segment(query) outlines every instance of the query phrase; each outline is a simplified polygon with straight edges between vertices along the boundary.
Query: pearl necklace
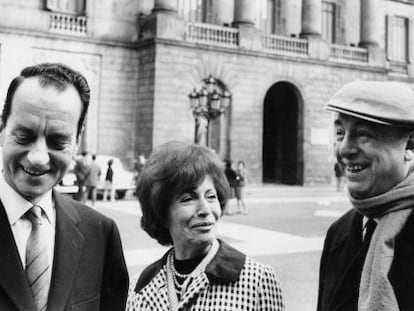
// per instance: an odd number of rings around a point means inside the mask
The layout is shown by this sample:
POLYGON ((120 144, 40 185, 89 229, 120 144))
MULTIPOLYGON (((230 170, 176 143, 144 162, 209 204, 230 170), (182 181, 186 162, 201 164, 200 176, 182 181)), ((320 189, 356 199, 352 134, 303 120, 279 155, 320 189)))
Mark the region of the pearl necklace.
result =
POLYGON ((177 271, 174 264, 174 256, 170 256, 172 257, 170 261, 169 259, 169 264, 170 268, 173 273, 172 274, 175 287, 180 297, 182 295, 182 291, 184 287, 184 284, 191 273, 187 274, 182 274, 177 271), (180 283, 178 279, 179 278, 183 280, 180 283))
POLYGON ((170 303, 170 310, 176 311, 178 306, 179 301, 186 291, 188 285, 192 278, 196 277, 205 270, 207 265, 213 258, 216 254, 219 248, 219 244, 217 240, 215 240, 207 254, 196 268, 189 274, 182 274, 177 272, 174 266, 174 252, 172 249, 169 253, 167 257, 166 270, 166 276, 168 295, 170 303), (180 278, 184 278, 183 284, 179 284, 177 277, 180 278), (178 292, 180 294, 180 298, 176 296, 178 292))

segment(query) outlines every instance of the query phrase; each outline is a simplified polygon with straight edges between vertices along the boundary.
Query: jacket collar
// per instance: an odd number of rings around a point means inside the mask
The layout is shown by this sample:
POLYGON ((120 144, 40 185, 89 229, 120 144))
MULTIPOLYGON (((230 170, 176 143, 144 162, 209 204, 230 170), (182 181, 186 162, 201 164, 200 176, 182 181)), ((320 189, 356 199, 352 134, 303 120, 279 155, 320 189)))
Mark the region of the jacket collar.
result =
POLYGON ((3 204, 0 201, 0 243, 1 247, 0 258, 0 292, 5 292, 6 294, 19 310, 33 310, 34 302, 31 290, 27 281, 26 277, 14 239, 3 204))
MULTIPOLYGON (((219 239, 220 246, 216 255, 207 266, 205 272, 208 278, 211 283, 228 283, 237 281, 243 268, 246 256, 223 241, 219 239)), ((137 293, 145 287, 160 271, 166 263, 168 254, 172 250, 170 249, 163 257, 146 268, 140 276, 135 288, 135 292, 137 293)))
POLYGON ((219 240, 220 246, 219 250, 216 255, 213 259, 207 266, 205 271, 211 283, 217 280, 225 283, 237 281, 239 277, 245 261, 245 255, 221 240, 219 240))

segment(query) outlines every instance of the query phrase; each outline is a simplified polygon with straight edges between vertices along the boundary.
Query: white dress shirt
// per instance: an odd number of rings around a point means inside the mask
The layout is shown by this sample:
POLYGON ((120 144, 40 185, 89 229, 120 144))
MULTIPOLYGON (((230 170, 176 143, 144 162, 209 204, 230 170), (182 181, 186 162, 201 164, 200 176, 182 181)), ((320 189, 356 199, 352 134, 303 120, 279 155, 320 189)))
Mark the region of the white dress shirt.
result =
MULTIPOLYGON (((7 183, 4 178, 3 173, 0 173, 0 199, 5 209, 11 228, 17 248, 19 253, 23 268, 26 266, 26 248, 28 240, 32 227, 30 220, 26 219, 25 214, 33 205, 32 203, 26 200, 20 195, 9 185, 7 183)), ((52 191, 50 190, 43 196, 37 204, 42 208, 48 221, 44 221, 42 225, 45 225, 48 231, 48 241, 47 239, 49 253, 50 263, 53 264, 53 255, 55 236, 56 217, 52 199, 52 191)))

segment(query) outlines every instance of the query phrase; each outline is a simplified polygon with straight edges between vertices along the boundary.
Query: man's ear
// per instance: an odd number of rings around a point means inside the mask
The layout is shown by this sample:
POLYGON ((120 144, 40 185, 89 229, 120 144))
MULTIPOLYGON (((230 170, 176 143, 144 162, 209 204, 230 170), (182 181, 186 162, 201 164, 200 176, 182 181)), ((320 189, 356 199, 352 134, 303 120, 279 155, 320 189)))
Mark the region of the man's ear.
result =
POLYGON ((414 160, 414 131, 413 131, 411 132, 410 132, 407 139, 405 153, 404 157, 406 161, 410 162, 414 160))
POLYGON ((74 149, 75 154, 76 154, 80 146, 84 130, 85 130, 85 125, 82 125, 82 127, 79 134, 76 137, 76 147, 74 149))
POLYGON ((0 122, 0 146, 3 146, 5 138, 5 125, 4 127, 3 122, 0 122))

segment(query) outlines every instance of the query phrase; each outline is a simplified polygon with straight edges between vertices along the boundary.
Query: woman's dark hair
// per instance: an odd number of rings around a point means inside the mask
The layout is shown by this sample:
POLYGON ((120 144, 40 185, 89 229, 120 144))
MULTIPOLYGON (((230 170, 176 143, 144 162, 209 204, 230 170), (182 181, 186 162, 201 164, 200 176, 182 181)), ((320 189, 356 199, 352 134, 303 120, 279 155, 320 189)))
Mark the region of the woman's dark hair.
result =
POLYGON ((142 211, 141 226, 149 235, 163 245, 172 245, 172 240, 167 226, 168 216, 168 211, 174 199, 190 188, 199 186, 203 181, 207 174, 212 178, 218 197, 222 212, 223 212, 227 202, 229 191, 229 185, 224 173, 221 160, 214 151, 205 147, 199 145, 189 144, 182 142, 174 141, 163 144, 154 150, 150 156, 138 178, 137 189, 137 196, 141 206, 142 211))
POLYGON ((36 65, 27 67, 22 70, 19 76, 13 79, 9 86, 7 93, 6 98, 1 117, 2 124, 1 126, 2 130, 6 126, 8 118, 11 112, 12 106, 12 100, 16 91, 26 78, 33 77, 39 77, 39 82, 42 87, 53 86, 59 91, 64 91, 70 84, 78 91, 82 105, 81 113, 77 128, 77 138, 79 139, 88 109, 90 98, 90 90, 87 82, 83 75, 63 64, 57 63, 43 63, 36 65))

